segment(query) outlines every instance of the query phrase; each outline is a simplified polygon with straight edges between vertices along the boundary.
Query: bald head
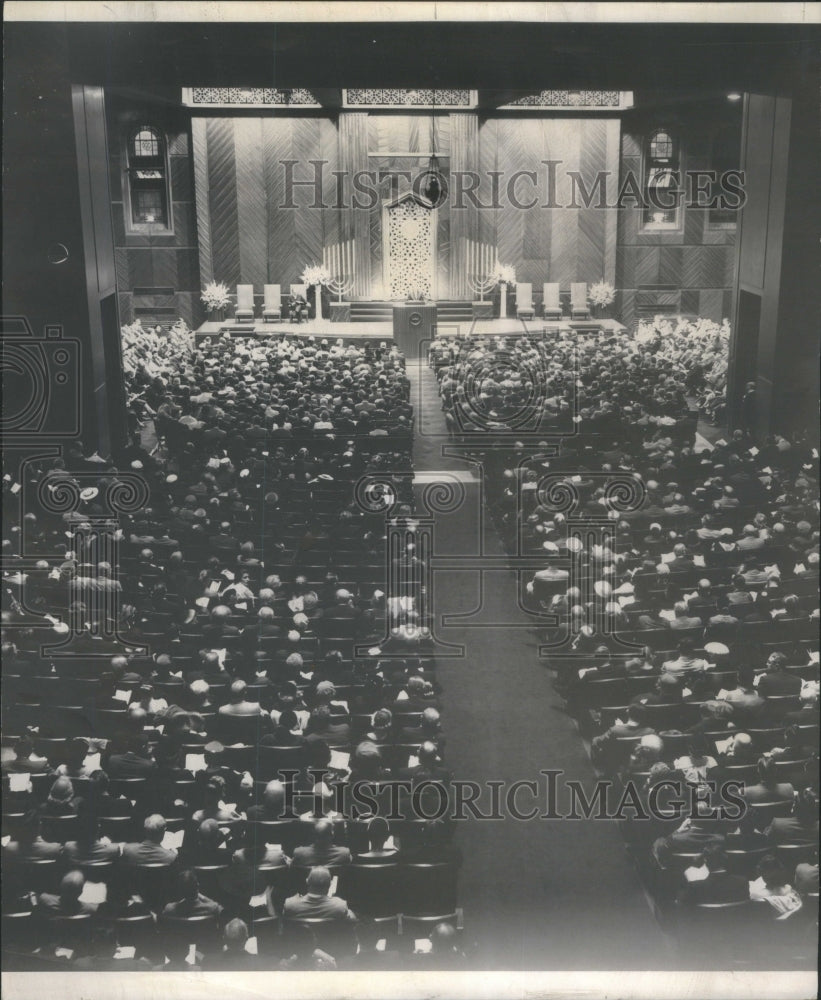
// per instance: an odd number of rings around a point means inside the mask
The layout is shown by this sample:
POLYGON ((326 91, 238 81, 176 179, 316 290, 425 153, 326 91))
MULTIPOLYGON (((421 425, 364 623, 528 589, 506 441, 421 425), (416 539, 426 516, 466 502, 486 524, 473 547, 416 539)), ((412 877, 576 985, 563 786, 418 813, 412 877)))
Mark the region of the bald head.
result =
POLYGON ((78 900, 83 890, 85 883, 85 879, 81 871, 77 870, 73 870, 65 874, 62 879, 60 885, 60 895, 62 900, 69 901, 74 901, 78 900))
POLYGON ((152 814, 147 817, 144 822, 144 834, 146 839, 154 843, 160 843, 165 835, 166 829, 166 822, 163 816, 159 814, 152 814))
POLYGON ((319 845, 328 845, 332 843, 333 839, 333 825, 328 819, 318 819, 314 825, 314 842, 319 845))
POLYGON ((327 895, 330 888, 331 880, 331 875, 329 870, 325 867, 320 866, 312 868, 307 877, 306 886, 308 892, 317 895, 327 895))
POLYGON ((266 785, 263 794, 263 801, 266 808, 271 811, 276 810, 281 811, 285 801, 285 787, 282 781, 276 780, 271 780, 266 785))
POLYGON ((441 922, 436 925, 431 933, 430 938, 433 946, 433 950, 439 952, 452 950, 455 946, 456 932, 454 927, 450 924, 446 922, 441 922))

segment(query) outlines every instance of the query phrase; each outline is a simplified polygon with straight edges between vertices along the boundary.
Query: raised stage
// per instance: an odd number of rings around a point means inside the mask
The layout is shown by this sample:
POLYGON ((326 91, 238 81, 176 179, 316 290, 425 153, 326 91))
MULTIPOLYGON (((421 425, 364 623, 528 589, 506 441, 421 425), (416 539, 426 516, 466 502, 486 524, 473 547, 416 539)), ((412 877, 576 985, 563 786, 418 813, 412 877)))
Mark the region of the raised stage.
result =
MULTIPOLYGON (((298 324, 286 322, 264 323, 260 321, 238 323, 230 321, 206 322, 195 331, 195 339, 201 340, 207 337, 236 336, 252 336, 261 339, 292 336, 333 340, 342 339, 346 341, 359 339, 392 340, 394 331, 392 321, 369 321, 337 323, 309 320, 298 324)), ((448 319, 437 323, 434 336, 444 337, 548 336, 564 331, 588 332, 602 330, 614 335, 623 334, 628 328, 614 319, 601 319, 582 321, 559 320, 549 321, 543 319, 527 320, 512 318, 495 318, 458 321, 448 319)))

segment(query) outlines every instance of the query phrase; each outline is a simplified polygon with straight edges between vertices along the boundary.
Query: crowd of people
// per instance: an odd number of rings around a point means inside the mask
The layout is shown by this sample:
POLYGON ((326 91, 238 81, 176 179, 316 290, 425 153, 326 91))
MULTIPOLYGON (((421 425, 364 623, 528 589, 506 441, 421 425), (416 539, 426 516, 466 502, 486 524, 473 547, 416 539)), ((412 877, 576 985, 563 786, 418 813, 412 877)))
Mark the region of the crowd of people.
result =
MULTIPOLYGON (((4 471, 3 706, 3 919, 9 957, 21 967, 132 968, 462 968, 456 888, 461 856, 451 822, 428 817, 427 792, 450 787, 428 604, 416 590, 425 573, 403 572, 405 591, 387 593, 386 517, 413 532, 413 410, 403 359, 392 343, 222 337, 196 344, 179 328, 173 338, 127 336, 123 356, 132 437, 112 462, 73 446, 4 471), (145 484, 145 499, 112 522, 104 504, 129 477, 145 484), (374 495, 360 488, 371 477, 381 485, 374 495)), ((626 843, 664 918, 675 916, 682 940, 707 903, 724 905, 721 927, 744 925, 742 908, 769 915, 803 945, 817 901, 818 691, 818 454, 806 437, 754 439, 742 429, 711 446, 697 442, 698 399, 707 382, 691 348, 576 331, 545 337, 442 339, 430 351, 449 431, 482 464, 486 506, 511 556, 545 559, 519 598, 532 615, 546 662, 600 773, 635 787, 645 803, 670 781, 699 792, 706 804, 693 816, 624 823, 626 843), (733 820, 713 816, 711 786, 729 778, 741 779, 746 812, 733 820), (596 540, 582 543, 576 529, 590 522, 596 540)))
POLYGON ((124 343, 132 433, 129 445, 110 462, 70 446, 62 457, 39 458, 20 471, 9 467, 4 482, 4 555, 13 568, 4 578, 3 913, 7 967, 102 969, 455 967, 464 960, 458 940, 456 884, 461 857, 451 826, 424 806, 426 786, 450 786, 430 630, 413 587, 386 598, 385 512, 358 497, 357 483, 372 473, 394 484, 392 515, 413 531, 412 410, 403 359, 392 344, 226 338, 200 343, 154 335, 124 343), (106 522, 105 499, 131 476, 145 482, 145 503, 106 522), (76 487, 72 509, 53 504, 35 488, 47 478, 53 490, 76 487))
POLYGON ((574 333, 548 339, 464 340, 438 343, 431 355, 450 429, 484 465, 487 506, 511 555, 545 558, 519 598, 537 622, 544 662, 555 672, 554 684, 579 725, 599 774, 634 785, 642 802, 672 781, 682 794, 695 787, 707 800, 702 815, 624 823, 627 844, 663 915, 676 923, 684 956, 693 955, 686 931, 694 922, 703 932, 697 961, 725 946, 728 927, 744 927, 748 906, 790 926, 789 945, 812 961, 818 890, 817 834, 819 695, 818 624, 818 452, 805 437, 772 436, 758 443, 742 430, 715 444, 697 443, 691 396, 705 390, 679 346, 574 333), (744 818, 716 816, 710 799, 729 778, 743 782, 744 818), (728 904, 719 927, 697 906, 706 903, 728 904), (478 416, 496 421, 489 430, 508 446, 489 448, 478 416), (545 373, 541 391, 534 391, 533 371, 545 373), (625 503, 607 488, 621 482, 625 503), (596 539, 582 542, 585 527, 596 539))

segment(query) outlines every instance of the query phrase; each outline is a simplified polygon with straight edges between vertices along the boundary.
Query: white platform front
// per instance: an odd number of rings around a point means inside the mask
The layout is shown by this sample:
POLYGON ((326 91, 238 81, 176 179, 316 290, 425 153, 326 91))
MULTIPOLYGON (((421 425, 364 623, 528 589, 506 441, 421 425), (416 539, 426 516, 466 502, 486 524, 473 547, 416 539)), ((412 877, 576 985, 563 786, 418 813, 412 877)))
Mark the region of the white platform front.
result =
MULTIPOLYGON (((229 321, 207 322, 195 331, 195 338, 218 337, 227 329, 233 335, 239 335, 241 331, 258 338, 292 336, 311 337, 332 341, 341 338, 347 340, 364 339, 389 340, 393 339, 393 325, 391 321, 333 323, 310 320, 299 324, 286 322, 268 323, 261 322, 239 323, 229 321)), ((447 337, 541 335, 555 333, 561 330, 589 330, 598 328, 614 335, 626 333, 626 327, 614 319, 579 321, 548 321, 541 319, 530 320, 493 318, 462 321, 441 320, 437 323, 436 336, 447 337)))

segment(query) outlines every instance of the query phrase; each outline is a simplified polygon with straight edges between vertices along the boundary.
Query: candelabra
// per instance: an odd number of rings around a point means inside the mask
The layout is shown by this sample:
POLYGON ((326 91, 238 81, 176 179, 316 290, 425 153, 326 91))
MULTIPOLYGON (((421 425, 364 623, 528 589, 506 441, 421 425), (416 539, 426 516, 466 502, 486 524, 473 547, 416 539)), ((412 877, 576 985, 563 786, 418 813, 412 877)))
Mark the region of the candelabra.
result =
POLYGON ((479 295, 479 301, 485 302, 485 294, 489 293, 495 286, 497 282, 496 276, 480 271, 468 275, 468 282, 473 292, 479 295))
POLYGON ((343 296, 351 291, 354 285, 354 277, 352 274, 347 276, 341 273, 328 280, 326 284, 330 291, 338 296, 337 301, 341 303, 343 296))

